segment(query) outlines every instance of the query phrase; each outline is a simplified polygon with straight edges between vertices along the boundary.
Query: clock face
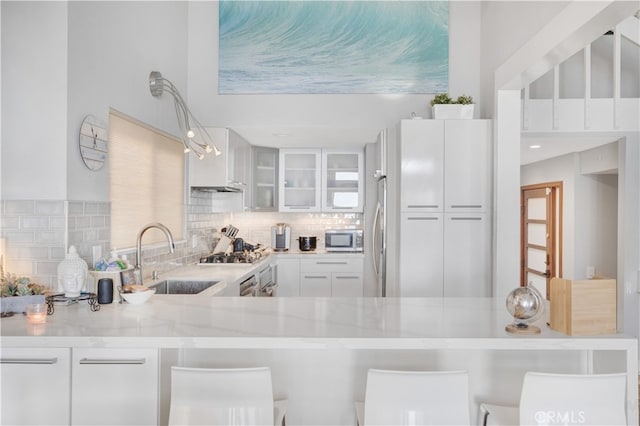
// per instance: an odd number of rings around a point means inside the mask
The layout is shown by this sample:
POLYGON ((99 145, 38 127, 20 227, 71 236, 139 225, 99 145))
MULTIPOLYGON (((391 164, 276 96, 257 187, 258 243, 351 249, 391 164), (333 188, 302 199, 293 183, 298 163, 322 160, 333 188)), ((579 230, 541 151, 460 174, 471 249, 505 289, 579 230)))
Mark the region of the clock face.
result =
POLYGON ((106 161, 108 150, 108 133, 106 124, 98 120, 93 115, 89 115, 84 118, 80 129, 79 142, 80 154, 87 168, 93 171, 100 170, 106 161))

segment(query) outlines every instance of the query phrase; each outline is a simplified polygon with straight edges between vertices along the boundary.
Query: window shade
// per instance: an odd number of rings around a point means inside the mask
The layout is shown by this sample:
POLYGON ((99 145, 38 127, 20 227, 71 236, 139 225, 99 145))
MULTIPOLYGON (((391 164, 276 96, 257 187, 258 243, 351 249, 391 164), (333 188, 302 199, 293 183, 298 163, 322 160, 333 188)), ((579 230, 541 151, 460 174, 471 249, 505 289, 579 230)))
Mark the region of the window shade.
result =
MULTIPOLYGON (((137 234, 148 223, 159 222, 168 227, 176 240, 183 239, 184 219, 185 163, 182 143, 177 139, 133 119, 112 111, 109 118, 109 155, 111 218, 111 247, 121 249, 135 246, 137 234)), ((144 236, 143 244, 166 242, 166 238, 162 232, 156 229, 150 229, 144 236)))

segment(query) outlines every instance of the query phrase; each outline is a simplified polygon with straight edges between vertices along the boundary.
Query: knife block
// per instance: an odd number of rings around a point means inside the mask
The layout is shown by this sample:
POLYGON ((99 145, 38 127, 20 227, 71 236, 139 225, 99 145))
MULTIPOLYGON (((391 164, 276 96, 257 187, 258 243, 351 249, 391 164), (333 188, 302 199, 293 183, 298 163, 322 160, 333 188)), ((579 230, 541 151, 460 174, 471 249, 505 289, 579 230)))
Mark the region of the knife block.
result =
POLYGON ((550 328, 568 335, 580 336, 616 333, 616 316, 617 312, 616 297, 616 280, 596 277, 589 280, 571 280, 559 278, 552 278, 550 284, 550 328))

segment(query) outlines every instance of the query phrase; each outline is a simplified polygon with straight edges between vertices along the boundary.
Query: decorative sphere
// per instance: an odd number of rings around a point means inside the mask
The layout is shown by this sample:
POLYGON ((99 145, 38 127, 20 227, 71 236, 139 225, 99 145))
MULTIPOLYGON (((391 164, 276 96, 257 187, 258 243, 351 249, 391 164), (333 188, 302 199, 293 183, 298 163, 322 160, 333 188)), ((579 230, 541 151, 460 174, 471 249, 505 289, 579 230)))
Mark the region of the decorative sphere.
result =
POLYGON ((524 323, 534 321, 544 308, 542 296, 536 288, 532 286, 526 286, 524 287, 519 287, 510 292, 506 300, 506 306, 509 313, 515 318, 517 322, 524 323))

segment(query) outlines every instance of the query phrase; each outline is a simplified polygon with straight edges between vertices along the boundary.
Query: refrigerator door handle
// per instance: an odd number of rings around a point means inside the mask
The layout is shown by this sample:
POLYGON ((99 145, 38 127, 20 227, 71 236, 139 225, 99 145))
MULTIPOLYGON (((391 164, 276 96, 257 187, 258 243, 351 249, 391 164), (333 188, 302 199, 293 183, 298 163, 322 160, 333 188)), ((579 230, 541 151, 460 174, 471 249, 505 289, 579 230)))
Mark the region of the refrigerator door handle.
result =
POLYGON ((376 242, 379 235, 378 230, 378 224, 380 216, 381 210, 381 204, 378 202, 376 205, 372 230, 372 234, 373 238, 371 239, 372 243, 371 249, 371 253, 373 253, 373 266, 375 274, 378 275, 379 268, 378 261, 379 261, 378 257, 378 253, 376 251, 376 242))

